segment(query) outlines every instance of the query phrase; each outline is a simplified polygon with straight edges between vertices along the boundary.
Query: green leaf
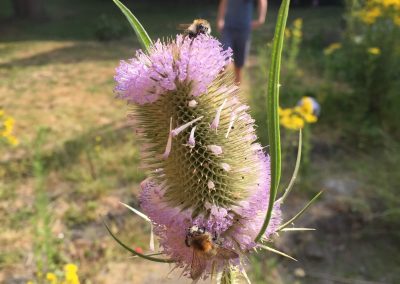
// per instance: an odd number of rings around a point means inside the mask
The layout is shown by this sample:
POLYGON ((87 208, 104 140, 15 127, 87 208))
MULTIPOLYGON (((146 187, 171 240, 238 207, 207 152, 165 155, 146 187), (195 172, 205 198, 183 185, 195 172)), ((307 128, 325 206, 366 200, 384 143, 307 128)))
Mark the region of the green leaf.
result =
POLYGON ((104 224, 106 228, 114 240, 124 248, 136 256, 152 261, 156 262, 167 263, 173 263, 174 261, 175 260, 167 259, 163 259, 157 258, 147 255, 142 254, 130 248, 121 241, 112 233, 110 229, 104 221, 104 224))
POLYGON ((282 230, 291 224, 301 216, 309 207, 312 203, 318 199, 318 198, 322 193, 322 191, 321 191, 313 197, 306 205, 306 206, 293 217, 278 228, 277 231, 278 232, 282 230))
POLYGON ((255 239, 256 242, 259 242, 266 230, 270 221, 273 207, 276 198, 277 190, 279 185, 281 173, 281 149, 280 140, 279 117, 278 111, 279 105, 279 84, 281 59, 285 29, 288 15, 290 0, 283 0, 278 14, 273 43, 271 63, 269 76, 267 100, 267 114, 268 122, 267 120, 270 149, 271 171, 271 180, 270 195, 268 207, 263 225, 259 233, 255 239))
POLYGON ((284 202, 291 190, 293 186, 297 176, 300 165, 301 158, 302 144, 302 132, 300 128, 299 134, 298 149, 297 153, 297 157, 294 171, 291 179, 288 186, 285 190, 284 194, 282 196, 279 200, 282 204, 284 202))
POLYGON ((113 1, 120 9, 127 19, 131 26, 135 32, 138 39, 144 50, 149 51, 149 48, 152 43, 152 41, 147 33, 141 24, 138 20, 132 13, 129 9, 118 0, 113 0, 113 1))

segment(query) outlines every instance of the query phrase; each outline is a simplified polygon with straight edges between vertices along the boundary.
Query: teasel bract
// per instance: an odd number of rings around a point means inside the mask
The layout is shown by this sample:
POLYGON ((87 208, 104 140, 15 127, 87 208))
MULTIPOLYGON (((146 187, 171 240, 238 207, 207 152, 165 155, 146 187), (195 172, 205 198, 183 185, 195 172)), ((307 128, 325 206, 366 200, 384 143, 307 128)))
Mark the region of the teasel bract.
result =
MULTIPOLYGON (((160 244, 160 253, 167 258, 162 258, 131 252, 147 259, 162 262, 172 262, 183 269, 183 274, 195 280, 216 275, 221 283, 229 283, 239 272, 247 278, 244 268, 250 253, 260 248, 270 248, 262 242, 270 241, 275 233, 282 229, 280 205, 284 198, 276 200, 276 177, 271 184, 269 157, 257 140, 254 122, 248 112, 249 107, 239 99, 239 87, 235 85, 233 75, 228 66, 231 61, 232 50, 224 50, 217 39, 207 34, 200 34, 193 38, 183 35, 164 41, 152 42, 136 18, 118 0, 114 0, 130 22, 142 43, 144 50, 139 50, 134 58, 120 63, 115 76, 117 97, 128 101, 134 110, 132 116, 142 147, 142 161, 149 177, 142 182, 139 199, 142 212, 131 208, 135 212, 150 222, 160 244)), ((279 13, 287 15, 288 0, 279 13)), ((120 244, 128 248, 113 235, 120 244)))

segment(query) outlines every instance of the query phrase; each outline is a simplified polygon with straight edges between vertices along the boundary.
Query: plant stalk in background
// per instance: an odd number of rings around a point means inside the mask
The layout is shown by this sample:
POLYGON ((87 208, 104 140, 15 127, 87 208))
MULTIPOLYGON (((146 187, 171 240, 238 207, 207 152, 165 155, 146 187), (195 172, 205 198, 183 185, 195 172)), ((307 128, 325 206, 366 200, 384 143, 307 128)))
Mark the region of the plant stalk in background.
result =
POLYGON ((34 222, 36 225, 34 231, 35 240, 34 245, 34 251, 38 274, 39 272, 42 276, 47 271, 55 269, 55 258, 57 257, 55 240, 51 231, 51 222, 52 224, 51 214, 49 208, 50 201, 45 187, 46 175, 44 168, 41 153, 42 155, 41 149, 45 141, 46 130, 42 128, 38 130, 34 148, 33 172, 35 179, 35 199, 34 203, 36 212, 34 218, 34 222))

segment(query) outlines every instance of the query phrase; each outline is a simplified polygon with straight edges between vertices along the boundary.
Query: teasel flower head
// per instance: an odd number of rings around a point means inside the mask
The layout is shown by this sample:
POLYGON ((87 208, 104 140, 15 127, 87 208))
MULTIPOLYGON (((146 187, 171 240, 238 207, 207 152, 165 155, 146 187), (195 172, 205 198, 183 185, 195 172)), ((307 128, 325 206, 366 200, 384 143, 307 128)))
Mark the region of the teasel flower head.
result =
MULTIPOLYGON (((264 221, 269 199, 270 175, 270 162, 262 147, 256 141, 254 121, 248 113, 248 106, 242 103, 239 97, 239 88, 234 84, 233 75, 227 68, 232 56, 231 50, 224 50, 218 40, 208 35, 199 35, 193 39, 179 34, 175 39, 166 42, 158 41, 146 52, 138 51, 135 58, 120 63, 115 75, 117 96, 133 104, 133 119, 138 127, 144 149, 143 162, 150 176, 141 183, 140 203, 141 209, 150 219, 164 254, 168 256, 192 278, 197 279, 222 270, 228 266, 235 266, 242 270, 247 254, 257 248, 255 241, 264 221), (196 234, 210 236, 209 242, 215 251, 208 253, 190 244, 191 233, 196 227, 200 231, 196 234), (226 251, 224 256, 217 251, 226 251)), ((269 240, 281 223, 280 203, 276 203, 264 238, 269 240)))

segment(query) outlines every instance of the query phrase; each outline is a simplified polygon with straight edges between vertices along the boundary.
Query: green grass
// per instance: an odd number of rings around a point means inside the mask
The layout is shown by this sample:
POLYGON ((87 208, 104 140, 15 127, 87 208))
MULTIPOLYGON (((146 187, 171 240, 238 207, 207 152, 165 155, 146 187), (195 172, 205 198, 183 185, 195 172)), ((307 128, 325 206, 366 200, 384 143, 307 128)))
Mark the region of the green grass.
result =
MULTIPOLYGON (((51 230, 53 237, 64 236, 57 240, 62 260, 80 263, 80 276, 95 283, 100 272, 113 263, 127 262, 134 271, 136 261, 127 260, 127 255, 108 235, 102 224, 102 218, 108 218, 108 223, 121 239, 135 247, 147 248, 149 227, 118 204, 119 200, 139 208, 137 200, 138 184, 146 175, 139 167, 140 153, 134 133, 126 118, 127 107, 113 96, 113 74, 119 60, 132 57, 138 45, 123 16, 111 1, 101 0, 56 0, 46 4, 49 18, 43 22, 12 21, 10 25, 1 25, 0 60, 0 104, 16 121, 14 134, 22 141, 18 148, 0 148, 0 222, 4 227, 0 237, 0 278, 12 279, 15 275, 33 279, 35 264, 25 264, 25 255, 33 250, 32 218, 35 213, 35 175, 33 170, 34 154, 34 140, 39 126, 48 129, 46 140, 40 152, 40 158, 46 177, 42 184, 48 199, 48 213, 52 215, 51 230), (108 42, 96 41, 97 24, 101 15, 106 15, 113 26, 123 26, 122 37, 108 42)), ((389 203, 391 208, 398 207, 396 193, 399 169, 398 143, 390 140, 383 150, 378 148, 373 154, 366 154, 341 143, 339 125, 332 127, 331 120, 325 118, 323 105, 321 121, 312 127, 314 150, 311 155, 311 174, 307 180, 301 179, 293 191, 295 198, 307 198, 325 186, 324 182, 330 178, 340 179, 347 177, 359 180, 361 185, 355 196, 345 196, 344 201, 355 213, 373 217, 377 222, 372 224, 383 231, 381 224, 389 221, 389 226, 394 226, 399 214, 391 210, 379 211, 389 203)), ((324 79, 321 72, 322 47, 336 40, 340 30, 341 8, 322 7, 317 9, 292 9, 289 22, 298 17, 304 18, 304 35, 299 65, 304 74, 290 85, 284 84, 281 90, 283 103, 288 106, 307 93, 323 99, 324 79)), ((202 17, 211 19, 213 26, 217 7, 209 5, 194 5, 188 10, 187 5, 167 4, 147 5, 134 0, 130 6, 153 38, 170 36, 176 33, 178 24, 191 22, 193 18, 202 17)), ((253 33, 251 55, 243 88, 251 91, 249 101, 256 113, 257 100, 264 102, 260 88, 264 88, 266 79, 260 70, 260 64, 268 65, 267 61, 258 60, 258 50, 271 40, 277 9, 270 6, 266 25, 260 30, 253 33)), ((256 283, 283 283, 291 278, 282 267, 288 264, 268 254, 266 258, 255 257, 250 276, 256 283)), ((297 149, 290 146, 293 142, 287 137, 288 150, 282 183, 288 183, 297 149)), ((257 114, 260 136, 266 140, 264 112, 257 114)), ((2 1, 0 5, 0 17, 11 16, 10 1, 2 1)), ((384 274, 385 268, 380 266, 375 275, 384 274)), ((377 259, 384 259, 384 255, 376 253, 377 259)), ((110 275, 125 274, 111 271, 110 275)))
MULTIPOLYGON (((7 29, 3 40, 8 40, 12 41, 19 40, 39 39, 44 40, 90 40, 94 39, 96 28, 101 15, 105 15, 111 19, 116 25, 126 26, 125 35, 130 35, 132 40, 136 40, 126 20, 112 1, 102 0, 89 0, 85 1, 73 0, 57 0, 50 3, 46 4, 46 10, 48 15, 48 19, 33 25, 25 21, 18 21, 14 23, 13 28, 7 29)), ((190 8, 183 4, 177 7, 176 3, 170 2, 157 2, 152 5, 148 5, 141 1, 137 1, 133 3, 126 1, 128 7, 135 11, 135 14, 146 28, 150 36, 154 38, 169 36, 177 31, 179 24, 192 22, 194 18, 204 17, 214 19, 216 15, 215 6, 205 5, 200 3, 196 4, 190 4, 190 8), (157 15, 157 21, 154 20, 154 15, 157 15)), ((2 16, 11 16, 12 12, 9 3, 2 3, 0 7, 2 11, 2 16)))

